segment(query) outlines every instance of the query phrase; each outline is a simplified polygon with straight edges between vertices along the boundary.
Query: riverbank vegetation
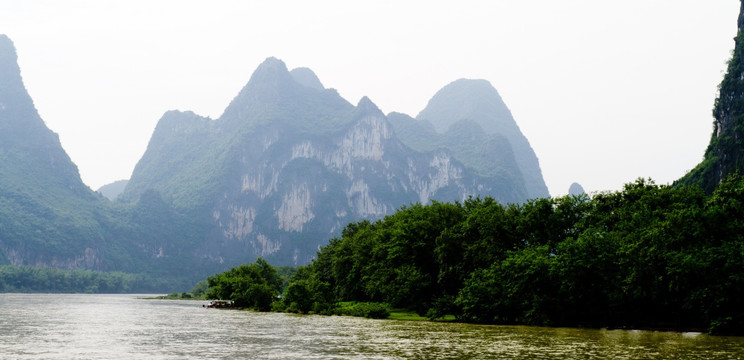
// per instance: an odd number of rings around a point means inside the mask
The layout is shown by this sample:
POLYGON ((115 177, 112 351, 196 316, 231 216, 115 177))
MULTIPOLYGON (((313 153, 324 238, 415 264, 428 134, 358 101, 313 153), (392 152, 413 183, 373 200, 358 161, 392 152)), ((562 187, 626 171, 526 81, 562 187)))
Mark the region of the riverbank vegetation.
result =
POLYGON ((152 297, 146 299, 171 300, 206 300, 207 298, 208 285, 206 280, 202 280, 197 283, 189 292, 175 292, 165 295, 158 296, 152 297))
POLYGON ((469 199, 461 203, 438 203, 410 205, 376 222, 364 221, 348 224, 340 236, 321 249, 312 263, 297 269, 284 289, 271 265, 261 260, 209 278, 210 296, 235 300, 256 309, 331 314, 344 302, 378 303, 387 308, 410 309, 433 320, 450 314, 460 321, 479 323, 630 328, 699 329, 713 333, 744 334, 744 230, 744 181, 739 177, 726 179, 710 196, 697 187, 673 187, 642 179, 626 185, 622 191, 596 194, 592 199, 585 195, 538 199, 522 204, 503 205, 491 199, 469 199))
POLYGON ((0 265, 0 292, 10 292, 33 293, 37 292, 60 293, 150 293, 157 292, 164 288, 168 288, 168 281, 164 279, 157 279, 147 275, 118 272, 105 272, 85 270, 63 270, 55 268, 24 266, 0 265))

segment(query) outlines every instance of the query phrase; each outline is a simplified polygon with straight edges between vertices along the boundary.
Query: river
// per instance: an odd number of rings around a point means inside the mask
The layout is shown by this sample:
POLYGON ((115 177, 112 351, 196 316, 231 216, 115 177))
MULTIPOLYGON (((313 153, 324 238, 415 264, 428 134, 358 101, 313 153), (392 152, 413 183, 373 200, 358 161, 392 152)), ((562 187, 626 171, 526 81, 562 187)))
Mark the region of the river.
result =
POLYGON ((0 294, 0 359, 300 359, 639 359, 744 359, 744 337, 716 337, 695 333, 501 326, 366 319, 346 317, 308 316, 274 313, 205 309, 202 301, 146 300, 136 295, 29 294, 0 294))

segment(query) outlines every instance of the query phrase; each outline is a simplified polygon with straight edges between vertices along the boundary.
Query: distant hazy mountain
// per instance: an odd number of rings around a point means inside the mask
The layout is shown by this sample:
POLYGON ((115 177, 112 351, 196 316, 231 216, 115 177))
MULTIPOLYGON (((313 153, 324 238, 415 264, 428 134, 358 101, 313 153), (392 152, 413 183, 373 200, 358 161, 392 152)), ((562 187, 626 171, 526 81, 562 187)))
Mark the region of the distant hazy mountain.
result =
MULTIPOLYGON (((24 182, 17 184, 29 191, 40 192, 55 191, 84 196, 92 195, 89 189, 81 182, 77 167, 72 162, 62 148, 57 135, 47 128, 34 106, 33 102, 28 94, 22 81, 17 63, 17 57, 12 42, 4 35, 0 35, 0 142, 3 165, 0 169, 5 180, 23 179, 24 182)), ((8 182, 1 182, 6 187, 8 182)))
MULTIPOLYGON (((469 196, 491 196, 503 202, 518 202, 526 200, 526 193, 508 144, 490 137, 482 139, 486 150, 503 155, 492 160, 505 166, 484 166, 484 171, 477 170, 454 158, 448 149, 416 151, 401 143, 387 119, 369 99, 364 98, 355 106, 340 97, 334 89, 325 89, 313 72, 305 68, 288 71, 284 63, 270 57, 258 67, 247 84, 230 104, 219 119, 213 120, 188 112, 167 112, 159 122, 143 157, 137 165, 125 191, 119 198, 125 201, 134 201, 148 191, 155 191, 174 205, 177 210, 194 218, 207 220, 198 249, 203 261, 238 263, 259 256, 268 257, 278 263, 306 263, 318 248, 339 232, 350 221, 379 218, 405 205, 417 202, 464 200, 469 196)), ((464 126, 454 132, 463 136, 476 130, 464 126)), ((474 156, 478 161, 489 162, 488 155, 481 158, 474 156)))
POLYGON ((432 125, 426 121, 419 121, 401 113, 390 113, 387 118, 394 129, 397 136, 402 142, 416 151, 425 152, 443 149, 452 153, 453 157, 478 174, 487 178, 496 179, 498 184, 496 191, 501 194, 516 199, 526 199, 530 197, 526 189, 525 182, 510 142, 503 136, 499 134, 486 134, 478 123, 470 120, 462 120, 455 123, 445 132, 441 134, 435 131, 432 125))
POLYGON ((107 198, 111 200, 115 200, 121 192, 123 192, 129 180, 119 180, 112 183, 101 186, 96 192, 100 193, 107 198))
POLYGON ((579 195, 584 194, 586 193, 583 187, 579 184, 574 182, 570 186, 568 192, 569 195, 579 195))
MULTIPOLYGON (((519 170, 523 176, 528 197, 533 198, 549 196, 548 190, 544 182, 536 155, 495 88, 486 80, 459 79, 449 84, 437 92, 429 102, 426 108, 419 113, 416 119, 422 122, 429 122, 437 133, 447 135, 452 143, 458 141, 451 137, 459 135, 458 131, 465 127, 472 133, 483 132, 487 135, 500 135, 502 138, 492 138, 488 141, 492 143, 506 139, 510 144, 519 170), (451 127, 456 127, 455 132, 449 135, 452 131, 451 127), (463 125, 463 121, 471 124, 463 125), (481 127, 476 129, 475 124, 481 127)), ((470 154, 453 149, 453 155, 464 162, 474 166, 482 172, 488 173, 496 168, 504 168, 499 165, 494 165, 487 162, 475 160, 470 154)), ((414 144, 422 142, 414 137, 420 136, 420 132, 413 132, 411 136, 402 140, 407 144, 414 144)), ((508 160, 497 160, 498 164, 508 160)), ((514 174, 514 170, 505 170, 514 174)))

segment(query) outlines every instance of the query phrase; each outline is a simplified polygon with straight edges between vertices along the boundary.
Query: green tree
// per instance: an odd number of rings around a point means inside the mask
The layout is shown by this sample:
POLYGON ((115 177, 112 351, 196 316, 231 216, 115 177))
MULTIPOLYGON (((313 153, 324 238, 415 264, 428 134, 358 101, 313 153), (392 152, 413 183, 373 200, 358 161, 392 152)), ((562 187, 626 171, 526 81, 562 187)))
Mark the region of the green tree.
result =
POLYGON ((210 299, 228 299, 233 301, 235 306, 249 308, 261 311, 267 311, 271 309, 271 305, 280 292, 282 283, 276 269, 260 257, 254 264, 246 264, 235 267, 225 272, 209 277, 207 280, 209 288, 206 297, 210 299))
POLYGON ((290 310, 294 312, 308 313, 313 309, 314 297, 311 291, 309 282, 306 280, 299 280, 291 283, 289 285, 284 291, 283 300, 290 310))

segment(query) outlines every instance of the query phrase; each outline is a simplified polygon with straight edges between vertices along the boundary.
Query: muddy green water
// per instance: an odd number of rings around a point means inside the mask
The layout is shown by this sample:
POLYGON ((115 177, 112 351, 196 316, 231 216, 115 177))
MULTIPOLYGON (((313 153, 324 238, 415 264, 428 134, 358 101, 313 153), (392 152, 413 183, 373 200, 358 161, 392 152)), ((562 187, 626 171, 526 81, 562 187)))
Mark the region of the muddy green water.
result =
POLYGON ((477 325, 295 315, 207 309, 198 301, 141 300, 137 295, 98 295, 0 294, 0 358, 5 359, 707 359, 744 359, 744 337, 714 337, 696 333, 550 328, 513 326, 481 326, 477 325))

